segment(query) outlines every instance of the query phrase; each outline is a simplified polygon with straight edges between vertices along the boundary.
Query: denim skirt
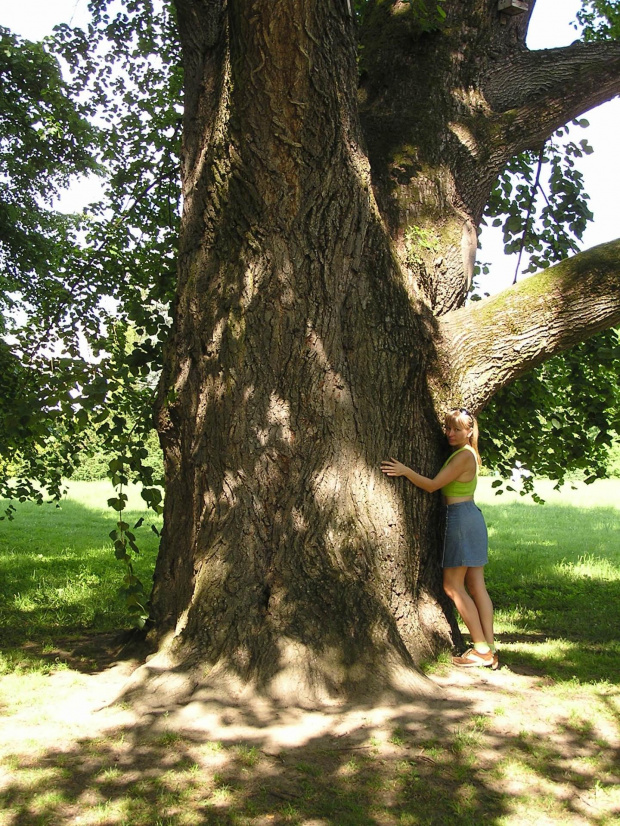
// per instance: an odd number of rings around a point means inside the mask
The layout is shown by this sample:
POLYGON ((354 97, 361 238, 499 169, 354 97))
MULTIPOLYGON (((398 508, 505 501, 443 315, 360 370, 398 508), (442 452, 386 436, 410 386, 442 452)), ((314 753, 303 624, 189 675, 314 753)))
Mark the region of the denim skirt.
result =
POLYGON ((446 568, 466 566, 471 567, 484 566, 488 561, 488 536, 485 521, 481 511, 472 500, 447 505, 446 523, 442 567, 446 568))

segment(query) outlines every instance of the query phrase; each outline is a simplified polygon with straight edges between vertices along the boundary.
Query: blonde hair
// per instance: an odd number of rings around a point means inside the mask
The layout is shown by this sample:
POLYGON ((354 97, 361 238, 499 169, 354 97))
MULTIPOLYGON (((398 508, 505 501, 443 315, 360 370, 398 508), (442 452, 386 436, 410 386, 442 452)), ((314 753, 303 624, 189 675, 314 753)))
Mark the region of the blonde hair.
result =
POLYGON ((444 424, 461 429, 471 429, 472 433, 469 437, 468 441, 475 453, 479 467, 482 465, 481 459, 478 447, 479 430, 477 420, 469 411, 464 408, 456 408, 451 410, 445 415, 444 424))

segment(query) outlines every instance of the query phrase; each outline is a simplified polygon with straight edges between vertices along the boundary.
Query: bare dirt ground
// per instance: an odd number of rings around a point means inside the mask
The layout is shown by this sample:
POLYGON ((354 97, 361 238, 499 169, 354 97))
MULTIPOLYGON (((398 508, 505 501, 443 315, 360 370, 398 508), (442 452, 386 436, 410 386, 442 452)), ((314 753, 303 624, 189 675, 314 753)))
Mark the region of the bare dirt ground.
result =
POLYGON ((49 672, 0 676, 0 826, 27 826, 34 824, 117 824, 156 826, 176 824, 302 824, 306 826, 449 824, 596 824, 602 826, 620 823, 620 698, 615 688, 561 687, 540 673, 527 673, 513 661, 499 670, 442 668, 429 677, 436 690, 433 696, 386 706, 334 708, 318 711, 274 707, 259 699, 239 705, 202 701, 149 712, 115 700, 140 660, 122 649, 110 634, 45 653, 52 665, 49 672))

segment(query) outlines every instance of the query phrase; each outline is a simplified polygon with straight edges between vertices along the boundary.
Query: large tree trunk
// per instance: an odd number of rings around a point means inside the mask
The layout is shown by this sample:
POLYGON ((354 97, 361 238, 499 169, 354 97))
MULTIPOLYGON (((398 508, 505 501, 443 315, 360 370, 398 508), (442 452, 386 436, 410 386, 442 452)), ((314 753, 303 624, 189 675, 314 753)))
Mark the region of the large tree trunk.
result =
MULTIPOLYGON (((423 687, 414 663, 450 644, 458 632, 440 587, 441 503, 405 482, 383 478, 378 463, 392 454, 433 476, 444 448, 438 414, 447 400, 446 327, 437 317, 463 304, 481 208, 499 161, 475 176, 458 140, 458 113, 467 109, 460 95, 457 107, 434 94, 449 83, 464 87, 475 62, 456 55, 456 34, 417 32, 400 4, 379 4, 366 25, 412 71, 399 103, 408 112, 406 134, 394 136, 402 156, 387 152, 379 139, 398 111, 392 100, 387 119, 377 83, 389 91, 395 80, 389 72, 363 91, 365 135, 359 121, 356 29, 346 0, 201 2, 177 0, 186 78, 183 227, 175 324, 161 385, 158 425, 165 452, 167 481, 163 536, 152 599, 154 632, 164 652, 149 668, 174 665, 187 690, 202 680, 237 690, 245 685, 283 701, 323 702, 423 687), (400 17, 407 36, 392 44, 390 31, 400 17), (431 60, 437 67, 431 90, 424 79, 431 60), (371 174, 366 145, 375 164, 371 174)), ((495 23, 509 50, 522 47, 516 22, 505 32, 495 23)), ((377 71, 378 57, 368 53, 365 72, 377 71)), ((460 4, 453 3, 449 13, 464 26, 460 4)), ((453 403, 459 403, 464 391, 456 384, 453 403)))

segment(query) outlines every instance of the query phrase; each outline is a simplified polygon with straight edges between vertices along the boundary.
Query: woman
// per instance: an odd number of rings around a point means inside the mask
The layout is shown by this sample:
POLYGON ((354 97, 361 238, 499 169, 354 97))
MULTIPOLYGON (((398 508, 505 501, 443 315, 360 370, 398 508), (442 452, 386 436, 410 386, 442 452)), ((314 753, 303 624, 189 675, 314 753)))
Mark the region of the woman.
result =
POLYGON ((413 484, 430 493, 441 488, 447 507, 447 518, 443 557, 443 586, 446 593, 454 602, 471 635, 473 646, 461 656, 451 658, 454 664, 463 667, 483 666, 495 669, 499 667, 499 659, 494 642, 493 627, 493 606, 484 582, 484 566, 488 560, 488 537, 483 515, 474 502, 480 459, 478 451, 478 425, 473 415, 463 408, 451 410, 445 417, 445 434, 452 450, 451 455, 434 478, 425 477, 394 459, 382 462, 381 469, 387 476, 404 476, 413 484))

